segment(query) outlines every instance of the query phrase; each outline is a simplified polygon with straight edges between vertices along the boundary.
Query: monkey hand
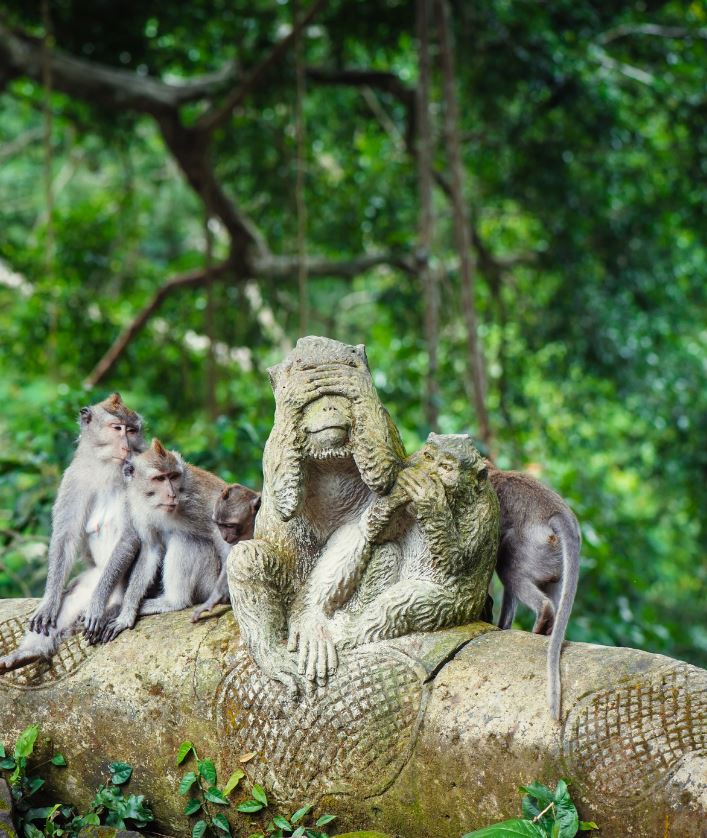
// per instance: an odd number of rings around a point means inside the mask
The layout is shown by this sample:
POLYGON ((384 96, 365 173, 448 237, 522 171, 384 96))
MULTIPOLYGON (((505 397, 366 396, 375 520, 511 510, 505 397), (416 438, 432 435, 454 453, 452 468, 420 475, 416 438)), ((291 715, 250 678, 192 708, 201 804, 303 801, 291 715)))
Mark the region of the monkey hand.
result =
POLYGON ((29 621, 29 630, 40 634, 49 635, 51 629, 56 627, 57 618, 60 608, 60 600, 48 599, 43 598, 29 621))
POLYGON ((121 613, 115 618, 109 621, 103 630, 100 637, 100 642, 105 644, 113 640, 126 629, 132 629, 136 621, 136 615, 126 615, 121 613))
POLYGON ((85 637, 90 645, 95 645, 101 642, 101 636, 106 626, 108 619, 105 610, 91 601, 88 606, 84 614, 79 617, 79 622, 83 623, 83 633, 85 637))
POLYGON ((224 594, 217 590, 215 590, 206 601, 197 606, 192 613, 191 620, 194 623, 198 622, 202 614, 212 610, 216 606, 219 604, 228 602, 228 593, 224 594))
POLYGON ((327 627, 325 617, 316 615, 309 615, 291 625, 288 640, 288 652, 298 652, 298 674, 305 677, 308 690, 312 690, 316 686, 325 686, 329 677, 335 673, 338 663, 338 658, 335 644, 327 627))

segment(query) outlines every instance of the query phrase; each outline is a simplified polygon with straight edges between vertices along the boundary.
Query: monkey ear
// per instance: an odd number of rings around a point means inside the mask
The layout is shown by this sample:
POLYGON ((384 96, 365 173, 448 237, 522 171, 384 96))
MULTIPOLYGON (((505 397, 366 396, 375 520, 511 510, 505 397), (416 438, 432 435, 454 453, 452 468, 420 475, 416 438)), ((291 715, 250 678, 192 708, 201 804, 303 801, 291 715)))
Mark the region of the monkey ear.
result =
POLYGON ((90 407, 86 406, 81 408, 79 414, 79 421, 82 426, 86 426, 91 423, 92 417, 92 412, 90 407))
POLYGON ((260 509, 261 503, 261 495, 259 494, 251 500, 251 509, 255 514, 260 509))
POLYGON ((226 500, 230 497, 231 488, 232 487, 228 486, 223 489, 223 490, 221 494, 221 498, 222 500, 226 500))
POLYGON ((157 437, 153 437, 151 444, 151 448, 158 456, 163 457, 167 457, 167 451, 157 437))
POLYGON ((135 467, 133 463, 127 460, 123 465, 123 475, 126 479, 130 479, 134 475, 135 467))

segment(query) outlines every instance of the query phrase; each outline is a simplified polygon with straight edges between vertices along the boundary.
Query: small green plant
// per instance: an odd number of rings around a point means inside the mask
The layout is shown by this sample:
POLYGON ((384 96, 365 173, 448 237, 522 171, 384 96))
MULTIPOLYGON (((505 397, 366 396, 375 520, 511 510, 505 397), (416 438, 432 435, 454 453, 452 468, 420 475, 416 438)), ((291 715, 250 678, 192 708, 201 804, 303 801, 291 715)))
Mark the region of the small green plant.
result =
MULTIPOLYGON (((25 838, 76 838, 83 827, 104 825, 126 830, 129 820, 132 827, 143 827, 153 820, 153 816, 142 795, 125 794, 121 788, 131 777, 132 769, 127 763, 117 762, 108 765, 109 777, 99 788, 86 813, 81 815, 74 806, 58 803, 41 807, 33 806, 32 796, 45 784, 42 778, 28 774, 28 762, 33 753, 39 732, 38 725, 30 725, 18 737, 12 756, 7 756, 4 746, 0 743, 0 771, 9 772, 8 780, 14 803, 18 832, 25 838)), ((43 765, 50 763, 56 766, 66 766, 66 759, 57 751, 49 760, 34 766, 35 770, 43 765)))
POLYGON ((524 793, 521 806, 523 818, 504 821, 466 834, 462 838, 574 838, 578 832, 595 830, 599 827, 593 822, 580 821, 576 808, 570 797, 567 784, 564 780, 560 780, 554 791, 548 787, 539 783, 532 783, 528 786, 521 786, 520 791, 524 793))
MULTIPOLYGON (((193 755, 196 765, 196 771, 190 770, 183 775, 179 785, 180 794, 190 795, 183 811, 186 816, 199 816, 192 828, 192 838, 202 838, 208 830, 216 838, 232 835, 231 826, 223 811, 213 815, 210 804, 230 807, 229 796, 246 776, 245 770, 239 768, 232 773, 224 787, 219 789, 217 783, 217 774, 213 761, 209 759, 200 759, 193 743, 186 740, 179 748, 176 761, 179 766, 193 755)), ((311 827, 305 822, 313 807, 310 803, 301 807, 288 818, 281 813, 275 814, 262 831, 249 834, 248 838, 328 838, 327 833, 318 830, 335 820, 335 816, 328 814, 321 815, 311 827)), ((270 807, 265 788, 254 782, 251 786, 251 797, 237 804, 236 811, 242 814, 255 814, 263 812, 270 807)), ((240 759, 244 764, 253 755, 249 754, 240 759)))

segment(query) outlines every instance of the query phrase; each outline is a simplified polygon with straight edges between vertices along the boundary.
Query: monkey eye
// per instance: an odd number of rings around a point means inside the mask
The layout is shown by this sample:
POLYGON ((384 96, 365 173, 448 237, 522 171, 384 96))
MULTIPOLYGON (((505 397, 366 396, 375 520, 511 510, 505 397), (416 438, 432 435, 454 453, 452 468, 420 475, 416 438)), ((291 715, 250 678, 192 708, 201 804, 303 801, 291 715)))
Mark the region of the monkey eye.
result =
POLYGON ((136 434, 138 431, 139 430, 135 427, 131 426, 127 428, 127 432, 131 434, 136 434))
POLYGON ((153 481, 162 482, 166 479, 166 475, 162 474, 158 475, 157 475, 152 478, 153 481))

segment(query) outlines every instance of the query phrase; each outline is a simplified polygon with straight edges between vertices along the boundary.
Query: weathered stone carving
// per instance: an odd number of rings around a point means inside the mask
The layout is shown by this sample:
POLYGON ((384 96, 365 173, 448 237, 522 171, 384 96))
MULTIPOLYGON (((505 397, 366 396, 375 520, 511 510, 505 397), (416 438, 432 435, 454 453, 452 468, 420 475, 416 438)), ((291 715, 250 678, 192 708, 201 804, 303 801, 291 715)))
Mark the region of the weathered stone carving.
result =
POLYGON ((354 347, 324 338, 302 338, 284 362, 270 371, 276 404, 275 423, 263 455, 264 487, 254 540, 236 545, 229 558, 228 569, 232 605, 248 649, 263 672, 285 684, 291 697, 300 692, 298 678, 305 675, 307 685, 324 685, 336 669, 339 650, 416 631, 429 631, 474 620, 482 612, 497 546, 498 506, 482 460, 467 437, 432 437, 420 453, 407 461, 395 426, 377 396, 363 346, 354 347))

